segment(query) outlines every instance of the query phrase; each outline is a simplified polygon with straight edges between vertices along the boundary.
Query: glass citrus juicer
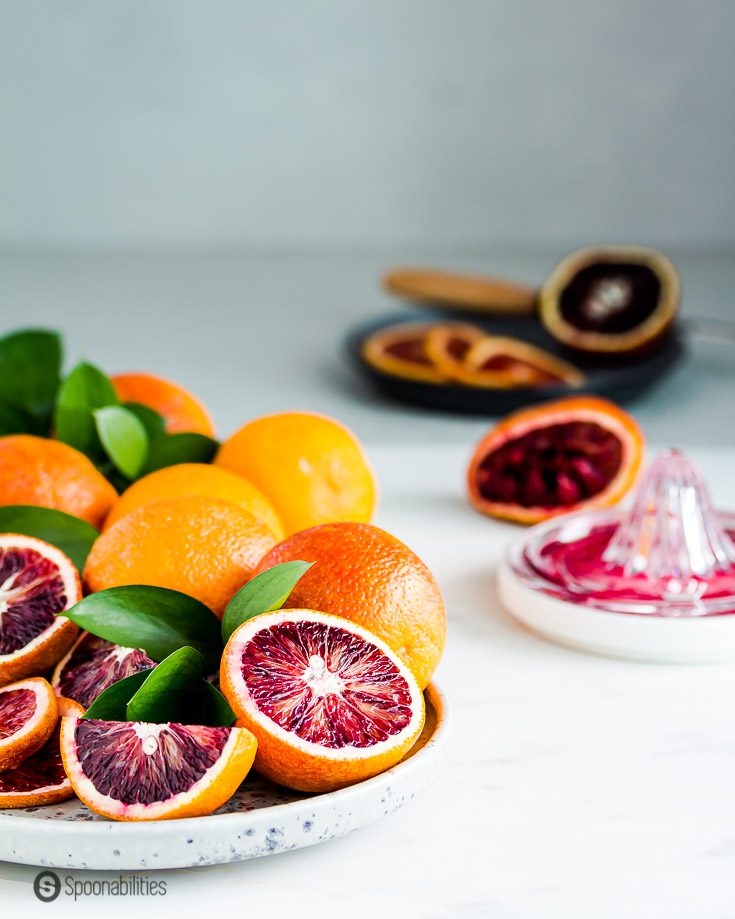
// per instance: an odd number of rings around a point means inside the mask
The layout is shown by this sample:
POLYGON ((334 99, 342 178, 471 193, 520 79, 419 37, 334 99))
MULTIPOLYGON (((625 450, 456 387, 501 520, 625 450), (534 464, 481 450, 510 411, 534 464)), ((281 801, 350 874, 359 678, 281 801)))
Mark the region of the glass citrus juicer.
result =
POLYGON ((735 659, 735 516, 714 510, 702 473, 688 458, 674 449, 659 454, 645 473, 628 509, 589 511, 558 517, 532 528, 524 537, 511 545, 499 574, 500 598, 512 615, 543 636, 578 649, 616 656, 650 660, 695 661, 735 659))

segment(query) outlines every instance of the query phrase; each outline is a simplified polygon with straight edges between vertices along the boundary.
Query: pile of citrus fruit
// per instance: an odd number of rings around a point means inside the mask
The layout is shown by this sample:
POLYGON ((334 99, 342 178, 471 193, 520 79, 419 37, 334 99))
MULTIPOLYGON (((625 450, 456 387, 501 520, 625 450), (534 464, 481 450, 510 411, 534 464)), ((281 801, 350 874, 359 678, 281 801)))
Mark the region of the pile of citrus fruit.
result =
POLYGON ((257 418, 220 444, 210 415, 200 401, 178 385, 143 372, 109 377, 92 364, 80 363, 63 377, 60 340, 52 331, 32 330, 0 338, 0 808, 47 804, 76 795, 91 808, 112 819, 143 820, 209 814, 231 797, 253 766, 266 778, 295 789, 319 792, 343 787, 392 767, 413 747, 424 725, 424 693, 443 651, 446 628, 443 600, 432 573, 408 547, 371 523, 377 500, 376 480, 360 443, 346 427, 325 416, 293 412, 257 418))

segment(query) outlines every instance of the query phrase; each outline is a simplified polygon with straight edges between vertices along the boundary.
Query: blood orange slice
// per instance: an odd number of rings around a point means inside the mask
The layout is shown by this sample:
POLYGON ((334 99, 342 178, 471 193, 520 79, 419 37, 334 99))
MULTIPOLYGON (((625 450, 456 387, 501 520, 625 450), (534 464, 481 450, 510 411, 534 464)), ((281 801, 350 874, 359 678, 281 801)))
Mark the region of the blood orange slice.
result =
POLYGON ((61 802, 72 797, 74 793, 70 782, 63 767, 59 743, 59 731, 55 729, 50 738, 40 750, 27 758, 15 768, 0 772, 0 809, 6 809, 44 805, 61 802))
POLYGON ((436 324, 429 328, 425 336, 425 352, 437 368, 451 380, 455 380, 457 371, 462 368, 465 357, 475 343, 486 337, 484 331, 476 326, 465 323, 436 324))
POLYGON ((254 736, 243 728, 195 726, 170 723, 116 722, 64 716, 61 729, 61 744, 64 767, 76 794, 95 812, 115 820, 135 821, 209 815, 233 795, 251 768, 257 746, 254 736))
POLYGON ((503 336, 485 336, 470 347, 454 373, 457 380, 471 386, 494 388, 539 387, 558 385, 581 386, 585 377, 576 367, 548 352, 526 342, 503 336))
POLYGON ((44 672, 54 665, 70 646, 78 633, 78 627, 65 617, 57 615, 77 603, 82 595, 79 574, 70 559, 56 547, 34 537, 0 533, 0 685, 44 672))
POLYGON ((352 784, 392 767, 410 750, 420 734, 425 718, 424 700, 418 684, 406 665, 374 634, 350 621, 310 610, 294 609, 265 614, 245 622, 232 634, 223 656, 220 676, 221 688, 240 720, 259 739, 255 768, 269 779, 297 790, 328 791, 352 784))
POLYGON ((642 461, 643 435, 632 417, 607 400, 590 397, 574 397, 523 410, 509 416, 483 438, 474 452, 468 471, 469 501, 482 513, 523 523, 532 523, 582 508, 610 506, 622 498, 634 482, 642 461))
POLYGON ((141 650, 123 647, 90 634, 84 632, 58 664, 53 674, 52 685, 57 694, 73 699, 86 709, 103 690, 114 683, 132 674, 156 666, 154 662, 141 650))
POLYGON ((56 698, 50 685, 44 678, 36 677, 11 684, 0 689, 0 770, 15 768, 26 758, 40 749, 49 738, 58 720, 58 710, 56 698))
POLYGON ((435 365, 426 351, 426 334, 433 324, 421 323, 409 323, 378 330, 369 336, 362 345, 362 356, 366 362, 382 372, 407 379, 436 384, 446 383, 447 378, 435 365))

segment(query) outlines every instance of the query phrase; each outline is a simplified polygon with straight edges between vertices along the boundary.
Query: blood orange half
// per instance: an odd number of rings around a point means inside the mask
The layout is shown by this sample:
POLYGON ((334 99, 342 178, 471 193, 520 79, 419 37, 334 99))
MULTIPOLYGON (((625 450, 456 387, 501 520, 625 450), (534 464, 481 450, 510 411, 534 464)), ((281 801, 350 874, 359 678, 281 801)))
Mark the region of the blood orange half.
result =
POLYGON ((508 416, 482 439, 475 450, 468 469, 469 498, 474 507, 486 514, 523 523, 533 523, 561 514, 585 508, 610 506, 624 496, 634 483, 643 456, 643 435, 632 417, 607 400, 590 397, 575 397, 526 409, 508 416))
POLYGON ((55 729, 50 738, 40 750, 27 758, 15 768, 0 772, 0 809, 8 809, 35 806, 41 806, 66 800, 72 797, 74 793, 70 782, 63 767, 59 743, 59 731, 55 729))
POLYGON ((258 738, 256 770, 279 784, 303 791, 330 791, 366 779, 396 764, 411 748, 422 730, 425 714, 423 695, 408 667, 374 634, 350 621, 310 610, 294 609, 265 614, 245 622, 232 634, 223 656, 220 677, 221 687, 242 724, 258 738))
POLYGON ((242 728, 214 727, 168 723, 117 722, 64 716, 61 731, 61 744, 64 767, 76 794, 95 812, 115 820, 136 821, 198 816, 212 813, 233 795, 251 768, 257 745, 254 735, 242 728))
POLYGON ((34 537, 0 533, 0 685, 44 672, 54 665, 72 644, 79 630, 69 619, 58 615, 78 602, 82 595, 79 573, 70 559, 56 547, 34 537))
POLYGON ((65 696, 79 703, 84 709, 88 708, 97 696, 110 685, 134 673, 154 667, 155 663, 143 651, 120 646, 88 633, 84 632, 58 664, 53 674, 52 685, 57 695, 65 696))
POLYGON ((26 758, 40 749, 49 738, 58 720, 58 709, 56 698, 50 685, 44 678, 36 677, 11 684, 0 689, 0 771, 16 767, 26 758))

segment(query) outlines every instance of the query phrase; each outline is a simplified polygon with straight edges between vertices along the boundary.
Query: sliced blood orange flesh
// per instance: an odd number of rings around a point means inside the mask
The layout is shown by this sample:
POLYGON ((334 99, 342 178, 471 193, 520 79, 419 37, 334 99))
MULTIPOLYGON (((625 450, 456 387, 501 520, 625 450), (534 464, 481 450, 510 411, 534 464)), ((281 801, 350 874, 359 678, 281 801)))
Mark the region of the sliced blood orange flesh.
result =
POLYGON ((389 768, 401 759, 417 739, 424 721, 423 697, 407 666, 373 634, 347 620, 308 610, 286 610, 260 616, 242 625, 231 637, 223 658, 220 678, 222 689, 242 723, 258 737, 259 746, 255 767, 269 779, 299 790, 324 791, 348 785, 389 768))
POLYGON ((89 707, 96 697, 109 686, 118 681, 137 672, 154 667, 155 663, 142 650, 123 647, 88 633, 82 633, 70 650, 56 667, 52 679, 52 685, 57 694, 67 697, 81 704, 85 709, 89 707))
POLYGON ((373 332, 363 343, 361 351, 364 360, 376 369, 392 375, 425 382, 436 383, 446 382, 446 378, 435 365, 426 350, 426 333, 432 328, 432 324, 423 323, 393 326, 373 332))
POLYGON ((582 397, 556 402, 512 415, 483 439, 476 449, 468 473, 469 496, 474 506, 490 515, 530 523, 583 507, 608 506, 621 498, 633 484, 642 459, 642 435, 631 417, 605 400, 582 397))
POLYGON ((0 689, 0 771, 16 767, 26 758, 40 749, 49 738, 58 720, 58 706, 52 689, 46 679, 36 677, 8 685, 0 689))
POLYGON ((456 379, 456 371, 461 370, 463 362, 474 343, 486 337, 483 330, 471 324, 465 323, 437 324, 428 330, 425 337, 425 349, 426 353, 440 371, 452 379, 456 379))
POLYGON ((573 365, 542 349, 521 340, 503 336, 484 336, 473 344, 457 369, 456 378, 467 385, 504 388, 519 387, 540 387, 557 384, 580 386, 584 380, 584 375, 573 365))
POLYGON ((21 763, 17 767, 0 772, 0 809, 4 809, 44 805, 61 802, 72 797, 74 793, 63 766, 59 743, 59 731, 55 730, 44 746, 21 763))
POLYGON ((118 820, 149 820, 210 814, 228 800, 237 789, 251 768, 257 744, 254 737, 243 728, 215 727, 169 723, 117 722, 83 718, 65 717, 62 721, 61 743, 64 766, 76 793, 90 808, 103 815, 118 820))
POLYGON ((78 572, 69 558, 54 546, 32 537, 13 534, 0 534, 0 685, 29 675, 41 673, 53 666, 72 643, 79 630, 71 621, 58 614, 68 609, 81 599, 81 586, 78 572))

